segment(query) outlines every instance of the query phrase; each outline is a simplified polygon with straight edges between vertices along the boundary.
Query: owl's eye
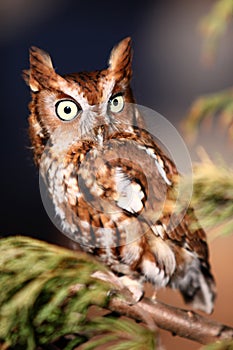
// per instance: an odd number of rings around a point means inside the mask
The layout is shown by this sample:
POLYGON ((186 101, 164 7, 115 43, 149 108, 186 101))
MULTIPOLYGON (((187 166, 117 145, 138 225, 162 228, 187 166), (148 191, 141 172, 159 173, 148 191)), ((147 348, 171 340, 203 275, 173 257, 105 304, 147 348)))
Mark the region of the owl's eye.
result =
POLYGON ((59 118, 64 121, 69 121, 75 118, 80 111, 81 109, 74 101, 68 100, 62 100, 57 102, 55 107, 56 109, 56 113, 59 118))
POLYGON ((122 111, 124 107, 124 99, 122 95, 115 95, 117 96, 113 96, 109 101, 110 111, 114 113, 118 113, 122 111))

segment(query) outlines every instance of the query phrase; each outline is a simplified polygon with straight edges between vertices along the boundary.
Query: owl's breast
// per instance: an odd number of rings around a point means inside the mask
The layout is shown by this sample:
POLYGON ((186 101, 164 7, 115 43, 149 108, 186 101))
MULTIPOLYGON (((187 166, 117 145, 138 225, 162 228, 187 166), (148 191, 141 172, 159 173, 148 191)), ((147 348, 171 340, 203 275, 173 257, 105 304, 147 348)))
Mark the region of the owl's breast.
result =
POLYGON ((103 234, 105 230, 113 246, 123 245, 130 241, 136 240, 143 235, 147 226, 156 222, 159 218, 163 209, 166 199, 169 180, 162 165, 153 149, 144 147, 134 139, 124 138, 111 138, 101 145, 86 142, 82 144, 79 142, 71 148, 63 158, 48 151, 46 155, 41 162, 41 170, 55 207, 56 216, 60 217, 62 232, 84 245, 104 247, 107 242, 103 234))

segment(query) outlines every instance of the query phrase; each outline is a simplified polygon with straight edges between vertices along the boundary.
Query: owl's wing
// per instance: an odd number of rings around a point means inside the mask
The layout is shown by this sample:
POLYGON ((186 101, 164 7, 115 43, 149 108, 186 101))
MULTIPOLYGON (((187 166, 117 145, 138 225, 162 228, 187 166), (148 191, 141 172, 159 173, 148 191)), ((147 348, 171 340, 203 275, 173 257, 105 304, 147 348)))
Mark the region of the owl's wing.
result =
MULTIPOLYGON (((177 268, 169 283, 171 287, 179 289, 186 303, 191 304, 194 308, 202 310, 210 314, 213 310, 213 304, 216 297, 216 291, 215 282, 210 267, 206 233, 200 225, 195 215, 193 208, 189 206, 182 209, 177 213, 170 211, 168 210, 174 206, 170 204, 169 195, 172 200, 175 200, 173 188, 168 190, 167 196, 169 204, 167 210, 160 218, 160 222, 154 231, 157 237, 161 237, 172 246, 176 256, 177 268)), ((174 164, 170 159, 161 155, 164 163, 164 167, 168 173, 169 178, 175 179, 175 186, 178 178, 182 181, 178 175, 174 164), (172 174, 170 174, 169 169, 172 169, 172 174), (176 173, 175 177, 171 175, 176 173)))
MULTIPOLYGON (((158 264, 163 272, 163 263, 159 263, 160 260, 167 261, 169 266, 168 257, 170 253, 167 247, 171 247, 176 256, 176 269, 169 282, 170 286, 178 288, 181 292, 185 301, 191 304, 196 308, 201 309, 208 313, 212 312, 213 304, 216 294, 215 285, 213 277, 210 270, 208 249, 205 231, 201 228, 195 215, 194 210, 190 207, 186 207, 177 212, 173 212, 176 200, 176 187, 180 178, 175 165, 163 152, 146 133, 142 133, 135 143, 131 140, 133 147, 137 150, 134 154, 134 162, 129 162, 127 167, 118 165, 115 169, 115 186, 119 197, 115 203, 130 215, 136 215, 139 220, 147 223, 150 229, 146 235, 150 251, 156 258, 158 264), (135 171, 136 163, 140 162, 145 178, 144 180, 140 172, 135 171)), ((131 154, 129 139, 127 145, 131 154)), ((120 152, 123 157, 124 154, 120 152)))
MULTIPOLYGON (((208 260, 208 251, 205 232, 201 227, 196 217, 193 209, 189 207, 184 208, 177 213, 173 212, 176 202, 176 194, 175 186, 177 186, 178 178, 177 170, 173 162, 157 147, 156 150, 154 148, 137 144, 139 151, 134 153, 134 158, 135 162, 127 161, 127 168, 120 158, 114 169, 114 184, 115 192, 114 196, 116 205, 124 210, 129 215, 140 215, 139 219, 147 222, 148 226, 155 228, 156 234, 160 231, 160 236, 164 239, 169 239, 188 250, 194 253, 204 262, 208 260), (135 164, 140 160, 144 167, 142 172, 137 168, 138 164, 135 164)), ((128 143, 127 147, 131 153, 131 150, 128 143)), ((121 153, 124 159, 124 154, 121 153)))

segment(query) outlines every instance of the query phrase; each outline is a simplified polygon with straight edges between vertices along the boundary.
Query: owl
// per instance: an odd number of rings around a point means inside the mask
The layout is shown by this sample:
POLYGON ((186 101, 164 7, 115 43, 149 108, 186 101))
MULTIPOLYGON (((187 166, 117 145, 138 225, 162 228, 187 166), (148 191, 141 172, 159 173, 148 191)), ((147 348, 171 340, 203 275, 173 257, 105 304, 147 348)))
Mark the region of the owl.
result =
POLYGON ((39 169, 54 207, 55 215, 59 221, 62 232, 78 243, 83 250, 94 255, 105 264, 120 278, 136 282, 141 286, 145 280, 151 282, 155 290, 168 286, 179 290, 187 304, 206 313, 212 313, 215 296, 215 283, 211 272, 206 235, 196 219, 193 209, 189 206, 175 213, 173 211, 176 184, 180 177, 174 161, 169 157, 146 127, 144 119, 135 102, 130 84, 132 76, 132 59, 131 38, 126 38, 111 50, 107 68, 94 71, 60 75, 54 70, 50 55, 34 46, 30 51, 30 69, 23 72, 24 78, 31 90, 32 99, 30 103, 29 131, 35 162, 39 169))

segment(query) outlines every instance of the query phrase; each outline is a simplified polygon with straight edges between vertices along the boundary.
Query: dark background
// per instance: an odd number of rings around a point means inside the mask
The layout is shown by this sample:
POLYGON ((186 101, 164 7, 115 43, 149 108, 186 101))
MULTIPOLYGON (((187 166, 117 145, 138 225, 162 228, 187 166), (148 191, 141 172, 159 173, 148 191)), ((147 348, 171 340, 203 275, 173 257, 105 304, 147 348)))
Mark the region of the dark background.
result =
MULTIPOLYGON (((28 103, 30 99, 29 89, 21 78, 21 71, 28 67, 28 50, 31 45, 38 46, 49 52, 57 71, 62 74, 77 71, 99 69, 106 65, 111 48, 124 37, 131 36, 133 40, 134 54, 133 68, 134 76, 132 84, 138 103, 156 110, 178 127, 192 101, 201 94, 217 91, 232 85, 233 72, 232 65, 233 60, 232 25, 221 41, 215 63, 212 68, 205 67, 201 62, 202 39, 197 27, 200 20, 209 10, 214 2, 208 0, 140 1, 89 1, 67 0, 1 0, 0 5, 1 117, 1 198, 0 235, 25 234, 61 244, 65 244, 65 238, 57 232, 47 215, 42 204, 39 191, 38 173, 33 164, 27 132, 28 103)), ((213 129, 199 137, 209 153, 221 152, 228 161, 232 162, 232 151, 219 127, 214 125, 213 129)), ((190 147, 191 154, 195 159, 195 146, 190 147)), ((226 319, 233 321, 232 315, 226 319)))
MULTIPOLYGON (((110 51, 117 42, 128 35, 132 36, 134 51, 133 67, 134 71, 133 86, 138 103, 156 110, 177 126, 195 97, 203 93, 220 90, 232 84, 232 68, 233 48, 229 37, 225 37, 220 46, 219 54, 214 68, 208 69, 201 64, 201 37, 197 29, 198 22, 202 16, 206 14, 212 3, 211 1, 136 1, 106 1, 42 0, 33 2, 29 0, 5 0, 0 2, 1 16, 0 20, 1 70, 1 214, 1 234, 23 234, 34 235, 51 240, 50 232, 52 225, 45 212, 40 199, 37 172, 33 164, 27 132, 28 103, 30 99, 29 89, 21 78, 21 71, 28 67, 28 50, 31 45, 38 46, 49 52, 57 70, 60 74, 84 70, 90 70, 102 68, 106 65, 110 51)), ((216 138, 212 143, 218 151, 216 138)))

